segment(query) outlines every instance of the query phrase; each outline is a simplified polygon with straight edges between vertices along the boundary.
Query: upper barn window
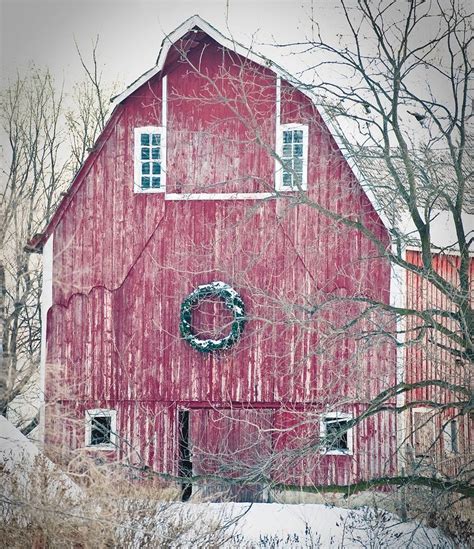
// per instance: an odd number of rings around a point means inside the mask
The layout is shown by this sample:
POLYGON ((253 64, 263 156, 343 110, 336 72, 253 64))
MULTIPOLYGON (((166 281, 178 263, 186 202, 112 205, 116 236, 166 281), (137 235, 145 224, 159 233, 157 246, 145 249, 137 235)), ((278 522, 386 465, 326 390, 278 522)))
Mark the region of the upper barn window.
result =
POLYGON ((135 128, 134 141, 134 192, 164 192, 166 180, 166 135, 163 127, 155 127, 149 126, 147 127, 135 128))
POLYGON ((280 126, 278 149, 278 155, 282 161, 278 163, 276 183, 276 189, 281 191, 288 190, 298 190, 307 188, 307 169, 308 147, 308 126, 300 124, 285 124, 280 126))

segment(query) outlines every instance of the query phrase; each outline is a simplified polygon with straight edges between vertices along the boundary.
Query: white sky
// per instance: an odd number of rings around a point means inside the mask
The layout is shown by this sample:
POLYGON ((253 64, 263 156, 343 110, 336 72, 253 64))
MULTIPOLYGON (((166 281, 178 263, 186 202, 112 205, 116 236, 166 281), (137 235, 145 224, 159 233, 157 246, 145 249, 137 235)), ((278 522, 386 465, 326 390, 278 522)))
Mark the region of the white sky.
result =
MULTIPOLYGON (((312 36, 312 16, 319 25, 323 36, 334 44, 347 32, 339 0, 0 0, 0 23, 2 80, 0 88, 5 87, 7 80, 15 77, 16 71, 25 74, 31 61, 38 67, 49 67, 59 84, 63 81, 66 93, 83 75, 74 41, 76 40, 86 60, 90 59, 91 46, 96 37, 100 37, 98 54, 99 62, 103 67, 103 84, 119 80, 118 93, 154 65, 164 36, 172 31, 191 15, 198 14, 223 33, 246 45, 254 44, 255 50, 271 58, 295 75, 315 61, 316 52, 306 55, 290 55, 289 50, 264 45, 304 41, 312 36)), ((428 83, 434 88, 440 101, 449 96, 450 89, 443 80, 438 82, 439 74, 419 74, 414 84, 420 89, 425 88, 428 83)), ((325 77, 332 81, 338 80, 336 67, 326 67, 325 77)), ((415 132, 420 132, 420 124, 410 115, 407 122, 415 132)), ((407 10, 407 0, 397 0, 394 12, 407 10)), ((431 27, 429 18, 424 29, 428 35, 437 31, 431 27)), ((357 0, 347 0, 353 7, 357 0)), ((354 9, 354 20, 359 16, 354 9)), ((423 41, 427 36, 418 36, 423 41)))
MULTIPOLYGON (((1 0, 1 57, 3 78, 11 78, 18 71, 25 72, 30 61, 41 67, 48 66, 57 78, 64 79, 66 90, 80 75, 80 66, 74 43, 75 38, 86 57, 95 38, 99 34, 99 60, 106 65, 104 75, 108 81, 117 78, 124 84, 128 84, 154 65, 164 34, 170 32, 191 15, 198 14, 225 34, 231 34, 239 41, 249 45, 255 35, 257 42, 283 42, 301 40, 311 35, 311 11, 323 28, 335 31, 337 27, 338 13, 336 0, 168 0, 1 0)), ((292 70, 297 69, 296 60, 286 57, 283 51, 261 46, 256 48, 292 70)))

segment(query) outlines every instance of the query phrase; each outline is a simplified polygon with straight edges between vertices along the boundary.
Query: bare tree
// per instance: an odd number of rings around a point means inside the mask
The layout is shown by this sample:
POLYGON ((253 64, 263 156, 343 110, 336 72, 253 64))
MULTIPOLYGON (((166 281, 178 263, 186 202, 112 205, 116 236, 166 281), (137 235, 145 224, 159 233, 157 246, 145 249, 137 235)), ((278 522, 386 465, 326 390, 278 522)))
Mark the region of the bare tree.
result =
POLYGON ((108 117, 110 106, 110 99, 115 93, 117 86, 116 82, 104 84, 102 70, 98 60, 98 54, 99 36, 97 36, 93 44, 90 63, 85 59, 76 42, 76 48, 85 76, 83 80, 75 85, 73 91, 73 106, 66 114, 66 118, 70 141, 72 158, 71 167, 71 173, 75 174, 93 147, 97 138, 104 128, 108 117))
MULTIPOLYGON (((310 197, 302 187, 299 173, 265 137, 257 93, 264 103, 266 90, 250 86, 243 75, 252 71, 252 64, 236 61, 231 70, 221 69, 217 76, 210 76, 191 60, 184 46, 181 52, 191 71, 207 81, 199 97, 174 96, 179 101, 199 100, 204 104, 224 104, 230 115, 246 126, 248 139, 244 146, 253 146, 256 142, 292 176, 299 193, 274 192, 291 207, 303 204, 330 219, 335 229, 358 232, 374 244, 378 256, 391 264, 394 280, 412 290, 403 300, 382 301, 357 292, 350 295, 314 293, 300 297, 297 302, 273 300, 289 324, 300 326, 301 332, 324 325, 327 332, 323 345, 310 351, 329 356, 349 333, 363 343, 359 353, 379 347, 381 339, 394 342, 407 364, 406 372, 398 372, 398 380, 372 395, 368 407, 344 426, 336 438, 372 417, 388 412, 403 418, 398 447, 405 450, 405 476, 389 476, 338 488, 349 491, 385 484, 419 484, 465 496, 473 495, 468 483, 472 460, 470 440, 472 402, 473 314, 470 292, 472 233, 466 217, 472 210, 472 18, 460 2, 381 2, 376 4, 362 0, 350 5, 343 0, 340 4, 347 30, 338 44, 330 44, 318 31, 315 38, 296 44, 276 45, 314 54, 316 61, 302 81, 286 74, 289 95, 292 87, 309 91, 337 129, 340 143, 357 166, 365 188, 377 197, 379 212, 390 227, 391 245, 368 223, 337 208, 338 197, 331 202, 310 197), (454 461, 447 458, 446 428, 455 420, 463 442, 454 461), (427 458, 414 455, 411 448, 427 424, 433 427, 427 458), (351 313, 343 325, 332 325, 328 317, 337 306, 346 306, 351 313), (442 219, 453 231, 453 238, 439 238, 437 226, 442 219), (430 414, 419 424, 412 413, 418 408, 427 408, 430 414)), ((317 455, 327 442, 304 434, 304 426, 318 424, 322 413, 295 412, 302 433, 292 451, 284 450, 287 470, 302 456, 317 455)), ((243 480, 272 482, 272 469, 281 456, 265 454, 264 460, 253 460, 251 470, 241 460, 238 466, 243 480)), ((237 449, 229 448, 227 460, 207 448, 211 471, 230 472, 237 449)), ((219 135, 219 120, 202 139, 219 135)), ((323 405, 342 406, 347 399, 326 400, 323 405)), ((273 182, 260 181, 266 190, 273 192, 273 182)), ((236 413, 220 411, 220 416, 232 418, 236 413)), ((245 288, 245 274, 236 275, 245 288)), ((318 485, 314 490, 337 489, 318 485)), ((247 286, 256 295, 261 290, 247 286)), ((253 438, 248 444, 257 449, 253 438)), ((267 437, 269 429, 260 430, 267 437)), ((255 428, 248 423, 253 436, 255 428)))
MULTIPOLYGON (((354 5, 342 0, 340 4, 347 31, 336 45, 328 42, 318 28, 315 38, 300 45, 320 60, 310 67, 312 86, 321 103, 341 128, 339 135, 343 146, 359 168, 367 186, 378 197, 381 213, 391 224, 392 245, 388 248, 368 226, 355 219, 341 216, 316 201, 309 203, 339 224, 359 230, 375 243, 381 256, 390 260, 394 272, 409 289, 404 301, 383 303, 355 295, 348 299, 364 304, 362 315, 372 310, 386 311, 396 319, 396 329, 388 331, 386 323, 363 334, 368 337, 385 334, 395 338, 398 347, 405 350, 406 371, 397 384, 376 396, 363 416, 355 419, 354 423, 387 407, 398 413, 421 407, 431 410, 428 420, 434 427, 430 453, 437 473, 449 478, 468 480, 472 450, 469 436, 472 406, 472 368, 474 356, 474 320, 470 290, 472 271, 470 252, 474 236, 467 215, 472 214, 473 146, 472 68, 473 48, 472 15, 456 0, 435 3, 412 1, 406 3, 357 1, 354 5), (464 463, 453 468, 445 467, 447 441, 441 451, 443 433, 452 420, 462 426, 463 447, 464 463), (335 69, 339 77, 328 78, 328 69, 335 69), (448 234, 439 235, 440 220, 448 234), (397 395, 395 406, 388 401, 397 395)), ((408 418, 408 428, 399 441, 403 445, 416 439, 422 426, 408 418)), ((408 467, 414 475, 427 475, 419 463, 408 467)), ((327 304, 314 302, 312 313, 327 304)), ((351 318, 348 327, 356 320, 351 318)))
POLYGON ((33 67, 28 77, 17 76, 16 80, 2 94, 2 129, 5 140, 4 152, 6 169, 2 175, 2 207, 0 233, 0 247, 2 251, 1 269, 4 282, 2 296, 3 324, 1 381, 2 385, 1 414, 6 415, 9 403, 25 391, 32 381, 37 368, 40 339, 39 308, 40 276, 39 264, 25 249, 26 242, 40 230, 45 220, 50 217, 63 186, 68 160, 64 155, 65 135, 61 127, 61 120, 64 97, 62 90, 58 91, 50 73, 33 67))
POLYGON ((33 411, 37 403, 39 351, 41 336, 40 305, 41 271, 38 256, 32 256, 26 245, 35 234, 40 232, 50 218, 70 179, 80 167, 87 153, 104 127, 109 111, 109 98, 116 87, 104 85, 97 57, 98 37, 93 46, 91 68, 77 47, 78 54, 85 74, 83 81, 76 84, 71 98, 66 97, 62 88, 57 85, 49 71, 32 68, 28 76, 18 76, 1 94, 3 151, 6 168, 2 174, 1 195, 0 248, 2 252, 0 267, 2 294, 1 308, 2 316, 2 352, 0 413, 5 416, 8 411, 13 412, 12 404, 19 396, 27 394, 34 405, 28 409, 24 402, 16 409, 20 416, 14 418, 27 433, 38 424, 38 413, 33 411))

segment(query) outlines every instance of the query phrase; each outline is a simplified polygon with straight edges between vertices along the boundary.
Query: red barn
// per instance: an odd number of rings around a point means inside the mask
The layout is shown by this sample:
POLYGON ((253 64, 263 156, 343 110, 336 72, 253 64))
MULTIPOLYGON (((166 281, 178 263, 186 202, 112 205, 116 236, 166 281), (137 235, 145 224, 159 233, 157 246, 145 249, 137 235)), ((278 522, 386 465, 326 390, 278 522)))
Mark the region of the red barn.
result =
POLYGON ((215 474, 227 478, 239 476, 254 484, 261 478, 289 484, 345 484, 396 473, 397 417, 390 412, 377 413, 350 429, 350 420, 361 413, 377 393, 396 382, 396 351, 393 342, 382 337, 369 345, 345 324, 362 310, 346 297, 362 295, 384 303, 390 300, 391 268, 372 241, 362 233, 333 222, 323 209, 360 219, 389 247, 388 229, 344 156, 327 119, 310 95, 294 86, 290 76, 266 59, 255 57, 196 16, 186 21, 164 41, 156 66, 119 96, 109 122, 42 236, 45 270, 42 374, 46 403, 45 443, 87 451, 173 475, 215 474))

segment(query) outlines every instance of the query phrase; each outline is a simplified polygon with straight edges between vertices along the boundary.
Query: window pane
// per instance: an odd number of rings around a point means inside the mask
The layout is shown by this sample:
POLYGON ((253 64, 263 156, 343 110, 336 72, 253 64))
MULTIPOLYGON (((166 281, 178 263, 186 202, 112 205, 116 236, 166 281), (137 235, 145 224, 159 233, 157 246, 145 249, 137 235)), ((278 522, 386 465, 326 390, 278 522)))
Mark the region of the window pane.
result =
POLYGON ((140 139, 141 145, 144 146, 148 146, 150 142, 150 135, 146 133, 142 133, 140 139))
POLYGON ((158 148, 152 148, 152 159, 159 159, 160 157, 160 149, 158 148))
POLYGON ((150 173, 150 164, 147 162, 143 163, 142 164, 142 174, 144 174, 146 175, 150 173))
POLYGON ((452 453, 458 453, 458 442, 457 429, 457 425, 456 420, 451 420, 450 423, 451 448, 452 453))
POLYGON ((301 130, 295 130, 293 133, 293 139, 295 143, 302 143, 303 141, 303 131, 301 130))
POLYGON ((348 450, 348 436, 347 431, 341 432, 340 431, 345 428, 347 421, 338 421, 330 420, 326 422, 326 444, 328 449, 333 450, 348 450))
POLYGON ((302 126, 303 129, 282 129, 282 143, 280 152, 282 163, 282 178, 280 183, 282 187, 293 188, 297 185, 306 185, 306 175, 307 167, 304 162, 304 155, 306 152, 303 147, 307 145, 307 136, 304 132, 308 131, 302 126))
POLYGON ((142 177, 141 180, 141 184, 142 188, 149 188, 150 186, 150 177, 142 177))
POLYGON ((160 186, 160 177, 153 177, 152 180, 152 187, 155 188, 159 188, 160 186))
POLYGON ((303 163, 302 158, 295 158, 293 161, 293 166, 295 171, 302 172, 303 167, 303 163))
POLYGON ((161 141, 161 137, 160 134, 152 134, 152 145, 155 146, 159 146, 161 141))
POLYGON ((150 156, 150 149, 148 148, 142 148, 141 151, 141 159, 144 160, 149 160, 150 156))
POLYGON ((159 163, 155 162, 153 162, 153 174, 160 174, 161 172, 161 165, 159 163))
POLYGON ((111 441, 111 417, 107 416, 97 416, 92 418, 91 423, 91 438, 90 445, 109 444, 111 441))

